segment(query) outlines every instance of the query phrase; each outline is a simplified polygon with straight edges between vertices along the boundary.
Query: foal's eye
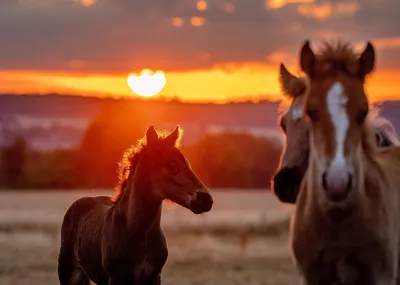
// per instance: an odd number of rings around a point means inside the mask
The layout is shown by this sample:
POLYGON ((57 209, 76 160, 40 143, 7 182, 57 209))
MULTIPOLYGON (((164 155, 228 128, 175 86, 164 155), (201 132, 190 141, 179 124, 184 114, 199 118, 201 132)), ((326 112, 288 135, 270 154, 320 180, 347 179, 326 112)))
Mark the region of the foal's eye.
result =
POLYGON ((169 169, 170 173, 175 175, 175 174, 179 173, 180 169, 177 163, 172 163, 169 165, 169 169))
POLYGON ((363 109, 365 110, 360 111, 357 117, 357 120, 358 124, 362 124, 367 116, 368 114, 368 109, 363 109))

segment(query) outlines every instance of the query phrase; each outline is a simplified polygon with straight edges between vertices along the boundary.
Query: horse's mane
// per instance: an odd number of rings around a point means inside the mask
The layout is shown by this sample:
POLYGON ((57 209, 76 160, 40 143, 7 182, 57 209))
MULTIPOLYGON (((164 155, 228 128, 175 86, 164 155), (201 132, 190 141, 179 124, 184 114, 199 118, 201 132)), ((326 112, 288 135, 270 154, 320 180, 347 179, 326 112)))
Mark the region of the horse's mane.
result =
POLYGON ((376 104, 373 104, 370 106, 370 110, 367 118, 368 122, 372 125, 372 127, 379 131, 379 135, 383 136, 382 139, 387 139, 391 145, 400 145, 400 141, 397 134, 394 126, 390 120, 380 115, 381 108, 382 107, 376 104))
POLYGON ((359 56, 354 50, 352 46, 349 42, 345 42, 340 40, 333 42, 323 41, 322 46, 318 52, 317 56, 320 62, 325 63, 341 62, 346 63, 357 61, 359 56))
MULTIPOLYGON (((115 189, 115 196, 112 198, 113 202, 116 202, 123 196, 129 176, 135 169, 137 165, 139 155, 144 151, 147 147, 146 137, 144 136, 137 141, 136 145, 130 147, 126 150, 124 152, 121 159, 118 164, 118 171, 117 169, 118 177, 118 183, 115 189)), ((165 138, 169 136, 172 133, 164 130, 156 130, 158 137, 158 144, 162 145, 165 138)), ((182 133, 180 130, 179 136, 176 142, 175 141, 175 146, 178 147, 182 133)))

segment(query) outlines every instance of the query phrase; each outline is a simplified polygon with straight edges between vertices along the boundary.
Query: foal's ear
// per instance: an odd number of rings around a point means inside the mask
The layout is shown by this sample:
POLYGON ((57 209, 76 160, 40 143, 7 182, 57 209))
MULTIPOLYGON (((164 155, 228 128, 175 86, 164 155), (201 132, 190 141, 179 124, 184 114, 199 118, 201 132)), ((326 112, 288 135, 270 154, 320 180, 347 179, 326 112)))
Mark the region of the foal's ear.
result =
POLYGON ((280 66, 280 78, 281 88, 283 93, 291 98, 295 98, 303 94, 306 88, 305 81, 295 76, 288 71, 283 63, 281 63, 280 66))
POLYGON ((311 80, 315 75, 316 63, 316 57, 310 46, 310 43, 308 39, 303 45, 300 54, 300 64, 301 68, 307 75, 311 80))
POLYGON ((370 73, 374 69, 375 63, 375 51, 373 45, 369 42, 367 42, 367 45, 365 49, 359 58, 359 74, 363 81, 365 77, 365 76, 370 73))
POLYGON ((173 132, 164 139, 164 140, 168 145, 175 146, 179 145, 179 143, 181 136, 182 131, 179 125, 178 125, 173 132))
POLYGON ((146 141, 148 145, 152 145, 156 143, 158 140, 158 135, 153 125, 152 125, 147 129, 146 134, 146 141))

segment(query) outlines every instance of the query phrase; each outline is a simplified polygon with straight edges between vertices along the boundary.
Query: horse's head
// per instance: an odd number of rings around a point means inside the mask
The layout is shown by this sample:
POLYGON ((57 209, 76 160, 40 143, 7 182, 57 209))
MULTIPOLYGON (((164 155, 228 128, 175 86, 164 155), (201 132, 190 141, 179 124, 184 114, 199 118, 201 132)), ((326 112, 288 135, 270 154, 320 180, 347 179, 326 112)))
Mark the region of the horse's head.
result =
POLYGON ((273 180, 273 190, 281 202, 288 203, 295 203, 298 191, 305 172, 308 166, 309 146, 309 123, 304 114, 304 106, 307 90, 307 79, 294 76, 281 63, 280 70, 280 80, 284 96, 289 97, 291 101, 291 105, 280 118, 280 125, 286 139, 278 168, 273 180))
POLYGON ((151 186, 152 194, 161 199, 168 199, 188 209, 197 214, 210 211, 213 204, 213 199, 208 189, 196 175, 191 168, 189 163, 182 153, 178 148, 178 142, 181 136, 181 131, 179 125, 171 134, 161 139, 153 126, 150 126, 146 133, 146 140, 147 144, 141 162, 145 166, 139 175, 146 175, 151 186))
POLYGON ((368 112, 368 101, 364 89, 364 79, 373 70, 375 62, 375 53, 372 44, 368 43, 365 49, 360 56, 356 56, 350 46, 340 43, 336 46, 327 45, 320 55, 315 55, 307 41, 302 47, 300 57, 300 66, 310 79, 308 94, 305 104, 305 111, 311 123, 310 148, 310 166, 312 170, 308 182, 319 186, 327 200, 336 204, 348 200, 348 196, 358 196, 356 189, 361 189, 362 159, 365 130, 365 122, 368 112))

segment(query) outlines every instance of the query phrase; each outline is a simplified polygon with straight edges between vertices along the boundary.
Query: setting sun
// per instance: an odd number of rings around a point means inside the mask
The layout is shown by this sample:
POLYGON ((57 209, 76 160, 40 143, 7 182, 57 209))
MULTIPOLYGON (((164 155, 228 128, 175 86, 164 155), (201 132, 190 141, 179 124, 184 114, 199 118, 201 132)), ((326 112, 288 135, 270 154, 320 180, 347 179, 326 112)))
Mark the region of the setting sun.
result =
POLYGON ((131 74, 128 77, 127 81, 128 85, 132 91, 136 94, 140 96, 146 97, 150 97, 156 95, 162 91, 166 84, 166 78, 164 72, 159 70, 153 73, 150 69, 143 69, 139 75, 131 74))

